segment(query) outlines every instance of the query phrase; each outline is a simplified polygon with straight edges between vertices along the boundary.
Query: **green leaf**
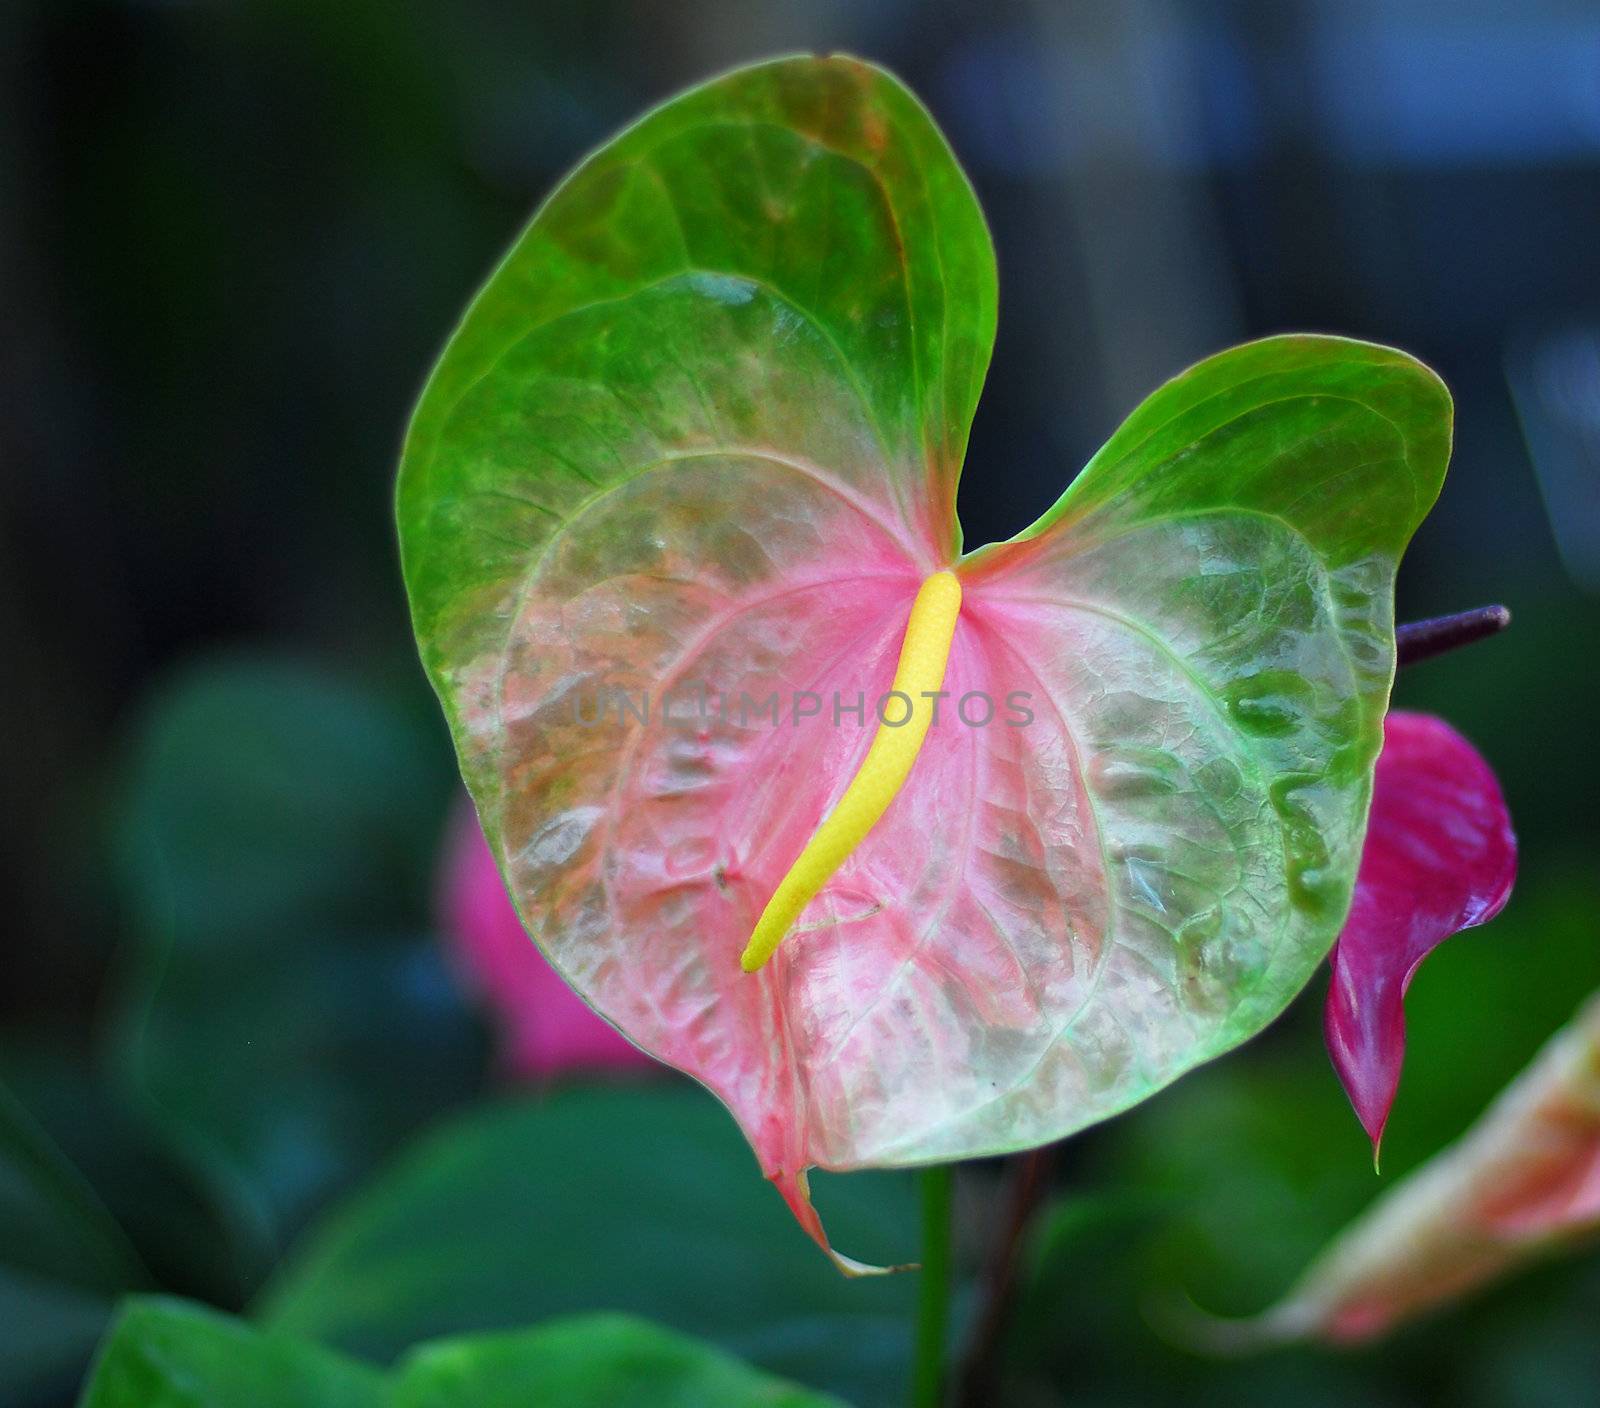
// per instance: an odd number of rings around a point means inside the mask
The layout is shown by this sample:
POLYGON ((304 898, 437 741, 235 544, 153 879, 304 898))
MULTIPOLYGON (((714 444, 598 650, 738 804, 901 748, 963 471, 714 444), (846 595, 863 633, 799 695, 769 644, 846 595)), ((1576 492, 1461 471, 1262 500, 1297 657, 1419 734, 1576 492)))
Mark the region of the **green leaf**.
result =
POLYGON ((239 656, 190 667, 157 692, 133 741, 122 847, 128 902, 138 920, 138 964, 119 1011, 124 1071, 182 1150, 199 1162, 265 1250, 293 1228, 315 1201, 352 1180, 434 1112, 476 1087, 481 1043, 425 927, 434 855, 450 789, 444 761, 427 729, 385 696, 304 665, 239 656))
POLYGON ((285 1335, 261 1331, 216 1312, 175 1300, 154 1298, 129 1301, 109 1331, 78 1408, 382 1408, 387 1398, 379 1372, 285 1335))
POLYGON ((400 1374, 391 1408, 636 1408, 841 1408, 839 1400, 785 1383, 693 1341, 627 1316, 594 1315, 564 1319, 531 1331, 463 1339, 424 1347, 408 1358, 400 1374))
POLYGON ((390 1375, 284 1333, 259 1328, 184 1301, 151 1297, 127 1302, 107 1335, 78 1408, 633 1408, 843 1408, 839 1401, 758 1372, 719 1352, 635 1319, 614 1315, 572 1317, 530 1330, 449 1340, 419 1347, 390 1375))
MULTIPOLYGON (((419 1340, 474 1329, 512 1327, 579 1310, 625 1310, 714 1342, 767 1369, 818 1383, 858 1402, 892 1402, 901 1392, 914 1278, 848 1283, 811 1250, 757 1176, 749 1151, 711 1097, 685 1086, 645 1089, 599 1087, 567 1090, 545 1101, 512 1103, 476 1114, 429 1139, 308 1237, 266 1292, 258 1311, 265 1324, 383 1360, 419 1340)), ((915 1244, 915 1197, 904 1175, 882 1174, 827 1181, 822 1199, 844 1231, 872 1254, 915 1244)))

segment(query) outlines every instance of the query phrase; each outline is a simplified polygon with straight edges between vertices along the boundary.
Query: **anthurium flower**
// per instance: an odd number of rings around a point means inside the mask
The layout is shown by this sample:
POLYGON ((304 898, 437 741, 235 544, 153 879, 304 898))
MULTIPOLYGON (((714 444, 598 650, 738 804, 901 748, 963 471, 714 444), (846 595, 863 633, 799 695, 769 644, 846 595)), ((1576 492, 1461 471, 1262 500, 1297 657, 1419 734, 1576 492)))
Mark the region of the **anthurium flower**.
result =
POLYGON ((1332 1060, 1376 1153, 1398 1087, 1405 1044, 1403 997, 1419 964, 1445 937, 1493 918, 1505 905, 1516 876, 1517 850, 1505 801, 1492 769, 1468 741, 1439 718, 1396 711, 1387 717, 1363 853, 1350 913, 1331 958, 1332 980, 1325 1009, 1325 1033, 1332 1060))
POLYGON ((1450 398, 1435 375, 1400 351, 1331 337, 1279 336, 1209 357, 1146 399, 1040 520, 1010 540, 963 554, 955 490, 996 324, 994 251, 972 190, 928 114, 886 73, 849 58, 801 58, 736 71, 665 104, 592 155, 550 197, 471 306, 427 384, 405 441, 397 509, 414 625, 494 853, 530 934, 583 998, 646 1051, 704 1081, 729 1107, 801 1223, 825 1247, 805 1170, 927 1164, 1036 1146, 1108 1117, 1259 1031, 1296 995, 1338 938, 1352 894, 1394 664, 1392 584, 1401 550, 1438 494, 1450 448, 1450 398))
POLYGON ((529 942, 471 806, 465 799, 451 814, 440 870, 439 909, 442 926, 466 981, 485 1000, 503 1034, 501 1058, 509 1074, 539 1082, 575 1072, 648 1068, 656 1064, 602 1019, 568 987, 534 945, 529 942))
POLYGON ((1565 1246, 1587 1244, 1600 1229, 1600 996, 1595 996, 1500 1096, 1461 1140, 1415 1171, 1384 1195, 1329 1247, 1280 1306, 1255 1321, 1223 1326, 1214 1332, 1219 1340, 1240 1348, 1305 1337, 1351 1343, 1377 1337, 1411 1318, 1565 1246))

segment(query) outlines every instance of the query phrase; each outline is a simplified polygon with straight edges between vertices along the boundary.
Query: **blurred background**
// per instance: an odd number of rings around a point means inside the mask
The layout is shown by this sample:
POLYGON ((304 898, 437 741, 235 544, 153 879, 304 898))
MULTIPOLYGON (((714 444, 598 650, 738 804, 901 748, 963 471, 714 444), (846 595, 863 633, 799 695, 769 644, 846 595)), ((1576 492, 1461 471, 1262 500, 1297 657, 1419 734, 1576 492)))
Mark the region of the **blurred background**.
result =
MULTIPOLYGON (((1516 616, 1508 635, 1404 675, 1396 702, 1446 714, 1500 770, 1523 844, 1523 880, 1503 917, 1446 945, 1412 988, 1409 1061, 1378 1178, 1321 1047, 1319 982, 1265 1037, 1063 1150, 1005 1349, 1005 1403, 1558 1405, 1591 1399, 1600 1375, 1600 1257, 1552 1263, 1373 1349, 1211 1362, 1169 1344, 1151 1324, 1183 1295, 1230 1314, 1268 1304, 1352 1212, 1460 1130, 1600 979, 1600 767, 1593 685, 1600 612, 1600 11, 1576 0, 1259 0, 1255 3, 763 0, 645 3, 7 0, 0 8, 0 519, 5 945, 0 1007, 0 1404, 68 1403, 112 1303, 129 1288, 175 1292, 382 1361, 422 1338, 597 1308, 633 1309, 862 1405, 897 1400, 912 1287, 838 1282, 760 1183, 730 1121, 669 1078, 521 1070, 499 1057, 470 981, 440 939, 439 870, 455 788, 445 731, 414 657, 396 563, 389 494, 399 438, 421 378, 467 298, 561 172, 643 108, 736 62, 797 49, 854 51, 895 69, 933 110, 971 176, 992 226, 1001 270, 1000 334, 960 496, 969 545, 1030 523, 1143 394, 1205 352, 1280 329, 1340 332, 1404 346, 1440 371, 1457 397, 1456 454, 1442 499, 1404 564, 1402 619, 1503 600, 1516 616)), ((915 1247, 915 1207, 901 1179, 828 1179, 819 1197, 846 1251, 901 1260, 915 1247)), ((968 1269, 999 1197, 995 1170, 974 1168, 959 1186, 968 1269)))

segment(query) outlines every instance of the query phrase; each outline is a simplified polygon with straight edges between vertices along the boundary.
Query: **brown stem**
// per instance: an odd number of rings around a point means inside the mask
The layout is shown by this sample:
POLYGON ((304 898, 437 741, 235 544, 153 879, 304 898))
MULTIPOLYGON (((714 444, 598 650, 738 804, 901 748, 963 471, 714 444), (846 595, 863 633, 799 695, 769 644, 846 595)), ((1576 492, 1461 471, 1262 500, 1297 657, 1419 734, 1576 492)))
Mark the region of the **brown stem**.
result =
POLYGON ((1464 612, 1424 620, 1399 626, 1396 630, 1397 664, 1402 667, 1412 665, 1497 634, 1510 624, 1510 611, 1504 605, 1491 605, 1464 612))
POLYGON ((979 1306, 965 1352, 955 1375, 955 1408, 986 1408, 995 1401, 1002 1338, 1015 1292, 1025 1235, 1038 1207, 1049 1191, 1056 1159, 1056 1146, 1043 1146, 1008 1159, 1009 1194, 1004 1218, 990 1251, 979 1293, 979 1306))

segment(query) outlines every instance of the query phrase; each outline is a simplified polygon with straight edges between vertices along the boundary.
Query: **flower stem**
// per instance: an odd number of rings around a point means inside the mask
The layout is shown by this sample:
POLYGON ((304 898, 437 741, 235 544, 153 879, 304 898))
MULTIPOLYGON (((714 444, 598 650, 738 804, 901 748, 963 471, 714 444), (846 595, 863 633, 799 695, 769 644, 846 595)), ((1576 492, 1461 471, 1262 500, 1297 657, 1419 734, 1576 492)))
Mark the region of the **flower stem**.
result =
POLYGON ((1397 665, 1402 667, 1420 662, 1497 634, 1510 624, 1511 614, 1504 605, 1492 605, 1450 615, 1401 625, 1396 628, 1397 665))
POLYGON ((945 1344, 951 1293, 952 1263, 951 1211, 952 1207, 952 1168, 947 1165, 926 1168, 920 1176, 922 1208, 922 1256, 910 1403, 913 1408, 938 1408, 943 1401, 945 1344))

